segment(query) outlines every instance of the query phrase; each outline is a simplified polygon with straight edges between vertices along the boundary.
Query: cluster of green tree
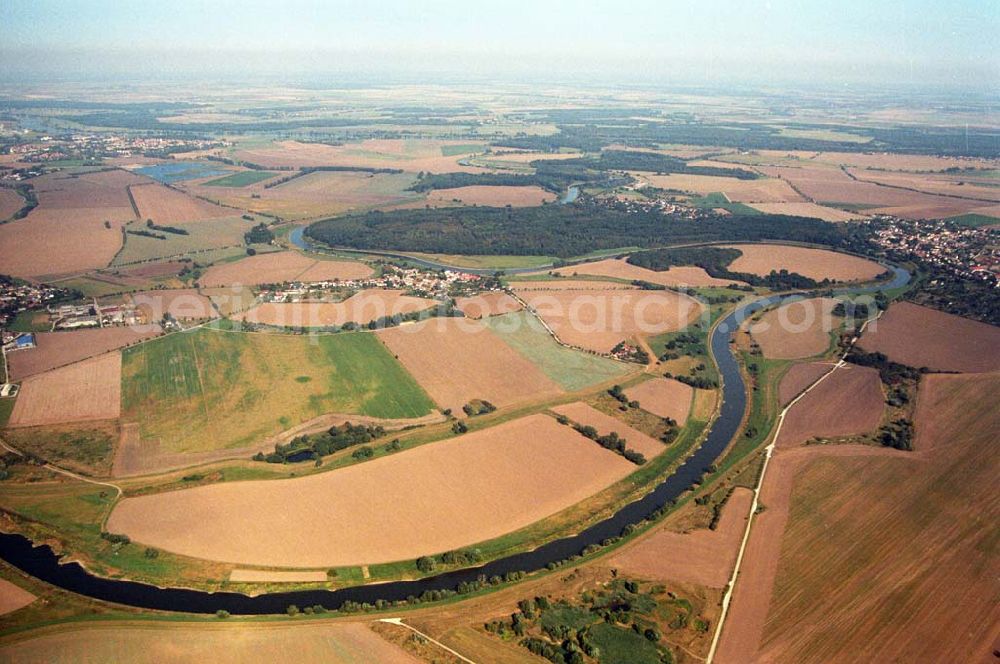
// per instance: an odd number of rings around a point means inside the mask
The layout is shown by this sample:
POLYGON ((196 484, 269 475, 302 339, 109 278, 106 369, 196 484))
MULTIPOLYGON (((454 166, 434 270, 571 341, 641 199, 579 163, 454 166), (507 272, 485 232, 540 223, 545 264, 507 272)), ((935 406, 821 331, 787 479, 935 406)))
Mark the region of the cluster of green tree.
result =
POLYGON ((475 399, 464 405, 462 409, 465 414, 470 417, 486 414, 496 411, 496 406, 490 402, 485 400, 475 399))
POLYGON ((106 531, 101 531, 100 538, 114 545, 128 545, 131 541, 128 535, 113 533, 106 531))
POLYGON ((623 341, 616 344, 611 351, 611 355, 623 361, 632 362, 644 365, 649 362, 649 355, 643 348, 637 345, 632 345, 623 341))
MULTIPOLYGON (((287 463, 291 460, 300 461, 320 458, 341 450, 373 441, 386 435, 385 429, 379 425, 354 424, 348 422, 332 427, 328 431, 316 434, 307 434, 294 438, 287 444, 276 444, 274 452, 266 455, 260 451, 252 458, 256 461, 272 463, 287 463)), ((370 453, 366 456, 372 456, 372 450, 367 448, 370 453)))
POLYGON ((909 419, 903 418, 899 418, 883 426, 880 430, 878 435, 878 439, 881 444, 898 450, 909 451, 913 451, 913 424, 909 419))
POLYGON ((152 219, 147 219, 146 225, 150 230, 180 235, 189 235, 189 232, 183 228, 171 226, 155 224, 152 219))
POLYGON ((762 277, 758 275, 731 271, 728 266, 743 254, 738 249, 704 246, 702 247, 684 247, 656 249, 635 253, 628 256, 627 263, 655 271, 664 271, 674 266, 694 266, 703 268, 711 277, 741 281, 751 286, 767 287, 776 290, 806 289, 828 284, 829 280, 817 281, 796 273, 791 273, 786 270, 773 270, 769 275, 762 277))
POLYGON ((714 389, 718 388, 718 381, 707 376, 696 376, 682 374, 674 375, 667 371, 664 376, 678 381, 698 389, 714 389))
POLYGON ((251 228, 251 230, 244 234, 244 239, 246 244, 269 244, 275 237, 272 231, 262 221, 261 223, 251 228))
POLYGON ((343 603, 337 611, 344 613, 352 613, 374 611, 381 611, 391 607, 414 606, 426 603, 436 602, 471 593, 490 587, 494 587, 507 583, 515 583, 524 579, 528 575, 522 571, 514 571, 502 575, 494 575, 488 578, 484 575, 479 575, 476 580, 469 582, 462 582, 454 589, 438 589, 425 591, 418 596, 410 595, 404 600, 391 601, 379 599, 373 603, 348 600, 343 603))
POLYGON ((590 425, 574 424, 573 428, 585 437, 595 441, 604 448, 614 452, 622 456, 627 460, 637 465, 642 465, 646 463, 645 457, 640 453, 627 447, 627 440, 621 437, 614 431, 604 435, 600 435, 596 428, 590 425))
POLYGON ((126 233, 138 236, 147 237, 160 240, 166 240, 167 238, 165 234, 152 232, 148 230, 142 229, 138 230, 128 229, 127 228, 126 233))
POLYGON ((388 212, 375 211, 316 222, 304 231, 311 239, 333 246, 372 250, 396 250, 469 255, 545 255, 565 258, 625 246, 651 247, 660 245, 720 241, 738 242, 768 240, 786 240, 838 246, 846 233, 842 226, 813 219, 772 215, 718 217, 696 220, 667 216, 657 211, 630 211, 614 210, 595 202, 579 202, 572 205, 552 205, 522 208, 499 208, 487 207, 396 210, 388 212))
POLYGON ((639 402, 634 400, 629 400, 627 396, 620 385, 615 384, 607 391, 608 395, 615 399, 625 407, 639 408, 640 406, 639 402))
POLYGON ((917 381, 924 370, 911 367, 891 361, 883 354, 879 352, 866 352, 856 347, 851 348, 847 356, 847 361, 856 365, 876 368, 883 383, 890 386, 897 385, 905 381, 917 381))
POLYGON ((641 171, 651 171, 664 174, 668 173, 717 176, 748 180, 756 179, 760 177, 757 173, 743 169, 735 168, 696 166, 690 166, 683 159, 659 153, 629 150, 603 150, 596 162, 600 168, 606 170, 641 171))
POLYGON ((460 567, 474 565, 482 562, 483 558, 481 551, 478 549, 472 549, 464 550, 460 549, 446 552, 438 556, 422 556, 416 560, 415 565, 420 572, 427 574, 437 569, 440 564, 460 567))

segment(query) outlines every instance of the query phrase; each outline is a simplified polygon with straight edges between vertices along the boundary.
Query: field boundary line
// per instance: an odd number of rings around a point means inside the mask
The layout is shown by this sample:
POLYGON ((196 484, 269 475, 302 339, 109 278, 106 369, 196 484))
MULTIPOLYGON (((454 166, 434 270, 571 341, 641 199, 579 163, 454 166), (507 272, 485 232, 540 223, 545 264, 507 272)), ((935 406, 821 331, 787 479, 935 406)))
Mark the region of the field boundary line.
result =
POLYGON ((410 625, 403 622, 402 618, 384 618, 377 621, 379 622, 401 626, 412 631, 416 634, 441 648, 466 663, 471 664, 478 664, 462 655, 456 651, 410 625))
MULTIPOLYGON (((712 664, 716 653, 737 580, 759 504, 759 496, 773 452, 787 413, 797 402, 840 368, 846 365, 846 357, 859 339, 867 326, 869 319, 861 327, 853 337, 837 363, 832 368, 817 379, 783 408, 779 416, 771 441, 765 448, 764 461, 754 489, 749 515, 734 567, 725 591, 722 602, 722 608, 705 664, 712 664)), ((881 310, 876 319, 882 316, 881 310)))

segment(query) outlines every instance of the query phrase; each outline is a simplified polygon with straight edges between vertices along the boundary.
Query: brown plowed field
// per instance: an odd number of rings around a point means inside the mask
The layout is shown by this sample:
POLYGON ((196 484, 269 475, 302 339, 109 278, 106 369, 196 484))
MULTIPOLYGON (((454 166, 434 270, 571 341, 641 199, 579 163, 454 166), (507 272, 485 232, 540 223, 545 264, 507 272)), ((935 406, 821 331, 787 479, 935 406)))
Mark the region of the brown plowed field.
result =
POLYGON ((23 199, 12 189, 0 187, 0 221, 6 220, 23 207, 24 203, 23 199))
POLYGON ((811 362, 796 364, 790 367, 782 379, 779 386, 779 400, 782 406, 786 405, 821 376, 833 368, 833 362, 811 362))
POLYGON ((470 297, 462 297, 456 298, 456 307, 465 314, 467 318, 478 319, 522 310, 522 304, 505 292, 493 291, 470 297))
POLYGON ((633 428, 621 421, 594 408, 584 402, 575 402, 552 408, 553 412, 564 415, 574 422, 583 425, 589 425, 595 427, 601 436, 615 431, 622 438, 626 439, 626 447, 642 453, 648 460, 662 452, 666 447, 663 443, 633 428))
POLYGON ((419 323, 403 325, 381 331, 377 334, 439 406, 461 413, 461 407, 474 399, 486 399, 498 407, 561 393, 559 386, 532 363, 500 339, 481 322, 451 318, 436 318, 419 323))
POLYGON ((33 594, 10 582, 4 579, 0 579, 0 615, 6 614, 28 605, 36 599, 33 594))
POLYGON ((213 266, 207 270, 199 281, 202 287, 216 287, 240 284, 245 285, 254 285, 295 281, 351 280, 366 278, 373 273, 372 269, 363 263, 350 261, 319 261, 291 251, 255 255, 237 261, 213 266))
POLYGON ((771 359, 798 359, 820 354, 827 350, 831 343, 830 333, 839 325, 841 319, 831 314, 838 301, 833 298, 811 298, 790 302, 764 313, 759 321, 749 324, 749 332, 765 357, 771 359))
POLYGON ((788 412, 776 443, 779 448, 798 446, 815 437, 834 437, 865 433, 877 429, 884 409, 884 398, 878 373, 876 369, 848 364, 836 370, 800 399, 788 412))
POLYGON ((868 352, 881 352, 894 361, 918 368, 925 367, 938 370, 968 372, 984 372, 1000 370, 1000 328, 906 302, 893 303, 877 322, 869 325, 859 342, 859 346, 868 352))
POLYGON ((633 471, 636 466, 593 443, 549 416, 538 414, 479 431, 333 471, 291 480, 232 482, 126 499, 115 507, 107 529, 129 535, 135 541, 200 558, 263 566, 322 567, 396 561, 472 545, 516 530, 570 507, 633 471))
POLYGON ((635 400, 639 402, 642 409, 664 418, 672 418, 681 426, 686 422, 691 408, 694 391, 692 387, 673 379, 655 378, 626 389, 625 393, 629 400, 635 400))
POLYGON ((159 322, 167 312, 176 320, 191 320, 217 318, 219 314, 212 305, 211 300, 194 289, 169 289, 140 292, 132 294, 127 298, 144 314, 146 321, 159 322))
POLYGON ((121 358, 118 351, 28 378, 23 382, 9 422, 12 427, 45 425, 67 422, 115 419, 120 415, 121 395, 121 358))
POLYGON ((733 202, 753 203, 762 202, 767 203, 804 201, 802 197, 785 181, 775 178, 769 178, 753 180, 743 180, 721 176, 677 174, 662 175, 636 174, 639 179, 647 181, 654 187, 693 193, 703 195, 718 192, 724 193, 733 202))
POLYGON ((750 537, 765 548, 748 551, 720 651, 719 662, 774 661, 806 662, 861 661, 990 662, 1000 620, 994 540, 1000 515, 1000 497, 993 487, 998 468, 995 444, 1000 427, 1000 412, 994 407, 1000 374, 968 376, 933 376, 921 383, 918 403, 932 405, 917 411, 917 453, 845 446, 779 452, 773 468, 787 472, 766 475, 765 488, 779 480, 790 502, 764 497, 767 508, 750 537), (787 512, 787 527, 757 534, 756 529, 781 511, 787 512), (760 576, 761 568, 771 568, 773 582, 760 576), (740 643, 727 643, 727 636, 741 635, 740 643))
POLYGON ((268 146, 241 150, 236 153, 236 158, 269 167, 350 166, 370 168, 392 168, 414 173, 422 171, 434 173, 457 172, 483 172, 484 169, 464 166, 458 163, 466 158, 469 154, 443 156, 441 146, 463 144, 462 141, 423 140, 417 139, 370 139, 338 146, 315 143, 302 143, 295 141, 276 142, 268 146))
POLYGON ((167 662, 211 662, 221 664, 251 664, 259 662, 295 661, 304 664, 356 664, 360 662, 376 662, 388 664, 422 664, 420 660, 399 647, 382 639, 363 623, 324 622, 293 625, 279 625, 274 623, 188 624, 145 621, 141 623, 112 623, 94 626, 77 626, 37 635, 29 634, 16 642, 0 647, 0 659, 13 662, 130 662, 134 664, 163 664, 167 662))
POLYGON ((671 291, 567 291, 524 291, 522 297, 552 329, 561 341, 569 345, 604 353, 608 352, 620 342, 638 335, 650 336, 684 328, 701 314, 701 305, 693 298, 671 291))
POLYGON ((647 579, 687 582, 714 588, 722 588, 728 583, 745 528, 753 495, 749 489, 737 488, 726 503, 716 530, 702 529, 687 533, 678 533, 663 529, 640 540, 634 545, 625 548, 607 562, 626 575, 634 575, 647 579))
POLYGON ((637 280, 668 286, 724 286, 739 282, 711 277, 702 268, 691 266, 676 266, 663 271, 655 271, 630 264, 624 259, 607 259, 590 263, 586 263, 553 270, 556 273, 566 277, 577 275, 589 275, 618 278, 630 281, 637 280))
POLYGON ((735 272, 743 272, 766 277, 770 272, 785 269, 816 280, 829 279, 839 281, 868 281, 883 273, 885 269, 875 262, 849 255, 827 250, 793 246, 760 244, 756 245, 741 244, 728 246, 739 250, 744 254, 729 265, 729 269, 735 272))
POLYGON ((362 290, 343 302, 262 303, 251 309, 233 316, 237 320, 283 327, 320 327, 339 326, 349 322, 364 324, 383 317, 415 312, 427 309, 438 303, 434 300, 403 295, 402 291, 380 289, 362 290))
POLYGON ((35 333, 36 344, 35 348, 11 352, 7 354, 8 367, 12 379, 17 380, 131 345, 139 341, 157 336, 163 331, 157 324, 132 327, 117 327, 59 332, 35 333))
POLYGON ((497 186, 476 185, 456 188, 433 190, 427 194, 426 202, 431 205, 449 205, 459 203, 466 205, 476 205, 496 207, 503 207, 509 205, 516 207, 537 206, 556 200, 556 195, 536 186, 497 186))
POLYGON ((809 202, 792 202, 788 203, 754 203, 752 207, 765 213, 772 214, 818 218, 830 222, 843 222, 864 219, 864 215, 824 206, 809 202))
POLYGON ((229 217, 240 212, 206 202, 160 184, 146 184, 129 187, 139 211, 140 220, 151 219, 158 224, 190 222, 220 217, 229 217))

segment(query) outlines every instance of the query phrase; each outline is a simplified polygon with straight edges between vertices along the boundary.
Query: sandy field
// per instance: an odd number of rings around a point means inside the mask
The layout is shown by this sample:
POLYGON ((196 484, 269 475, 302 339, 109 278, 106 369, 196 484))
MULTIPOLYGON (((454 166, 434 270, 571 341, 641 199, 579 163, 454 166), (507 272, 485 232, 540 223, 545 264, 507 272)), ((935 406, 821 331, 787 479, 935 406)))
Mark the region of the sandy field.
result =
POLYGON ((464 313, 467 318, 477 319, 514 312, 521 310, 522 304, 505 292, 493 291, 470 297, 462 297, 456 298, 456 307, 464 313))
MULTIPOLYGON (((419 139, 370 139, 338 146, 315 143, 303 143, 295 141, 283 141, 259 148, 245 149, 236 152, 236 158, 269 167, 346 166, 373 168, 393 168, 415 173, 420 171, 436 173, 455 172, 483 172, 480 168, 462 166, 459 162, 467 158, 469 154, 443 156, 441 146, 466 144, 462 141, 427 140, 419 139)), ((469 143, 469 145, 482 145, 482 143, 469 143)))
POLYGON ((57 662, 91 663, 114 662, 131 662, 137 664, 162 664, 166 662, 217 662, 221 664, 248 664, 262 662, 295 661, 304 664, 356 664, 360 662, 383 662, 387 664, 421 664, 419 660, 401 648, 382 639, 364 623, 312 622, 297 625, 270 623, 193 624, 158 622, 80 625, 26 638, 0 648, 0 659, 27 664, 57 662))
POLYGON ((839 301, 834 298, 811 298, 790 302, 764 313, 759 321, 749 324, 748 329, 753 339, 757 343, 765 357, 771 359, 799 359, 823 353, 830 347, 831 341, 830 334, 839 324, 842 318, 833 316, 832 311, 839 301))
POLYGON ((329 579, 326 570, 312 571, 281 571, 265 570, 235 569, 230 573, 229 581, 239 583, 324 583, 329 579))
POLYGON ((694 393, 693 388, 676 380, 657 377, 624 390, 628 399, 638 401, 642 409, 664 418, 672 418, 681 426, 685 424, 688 418, 694 393))
POLYGON ((763 213, 817 218, 828 222, 845 222, 867 218, 863 215, 825 206, 809 202, 792 202, 788 203, 755 203, 751 206, 763 213))
POLYGON ((251 565, 320 567, 396 561, 467 546, 512 532, 577 503, 633 471, 636 466, 609 452, 547 416, 538 414, 454 438, 318 475, 288 480, 235 482, 127 499, 116 505, 107 529, 128 534, 136 541, 196 557, 251 565))
POLYGON ((815 437, 827 438, 865 433, 875 430, 879 425, 884 409, 884 397, 878 373, 876 369, 848 364, 836 370, 800 399, 788 412, 776 443, 777 448, 795 447, 815 437))
POLYGON ((557 274, 567 277, 578 275, 591 275, 630 280, 639 280, 667 286, 724 286, 739 282, 711 277, 701 267, 687 266, 675 266, 663 271, 656 271, 630 264, 624 259, 606 259, 595 262, 581 264, 553 270, 557 274))
POLYGON ((499 407, 561 393, 559 386, 531 362, 501 340, 482 323, 465 319, 437 318, 418 323, 403 325, 378 332, 378 336, 441 408, 449 408, 458 413, 471 399, 485 399, 499 407))
POLYGON ((240 212, 200 200, 160 184, 146 184, 129 187, 139 211, 139 219, 144 220, 151 219, 158 224, 166 224, 197 221, 219 217, 229 217, 240 212))
POLYGON ((295 281, 349 280, 366 278, 373 273, 372 269, 364 263, 349 261, 320 261, 292 251, 284 251, 258 255, 244 258, 237 261, 211 266, 198 281, 202 287, 214 287, 240 284, 247 285, 254 285, 295 281))
POLYGON ((873 279, 883 273, 885 269, 875 262, 849 255, 827 250, 783 245, 763 244, 739 244, 727 246, 740 250, 744 254, 729 265, 729 270, 766 276, 773 270, 785 269, 816 280, 828 279, 838 281, 867 281, 873 279))
POLYGON ((538 206, 557 199, 556 195, 536 186, 493 186, 478 185, 458 188, 431 190, 426 197, 426 202, 432 205, 461 203, 465 205, 473 205, 499 207, 507 206, 520 207, 538 206))
POLYGON ((153 326, 123 327, 40 333, 35 334, 36 348, 15 351, 7 354, 8 368, 13 379, 18 380, 121 348, 131 345, 139 341, 157 336, 162 332, 158 324, 153 326))
POLYGON ((703 195, 718 192, 724 193, 732 202, 753 203, 775 203, 803 201, 802 197, 786 182, 776 178, 768 178, 753 180, 743 180, 720 176, 677 174, 662 175, 640 174, 636 173, 635 176, 642 180, 648 181, 651 185, 658 188, 688 192, 703 195))
POLYGON ((779 387, 779 400, 782 406, 786 405, 821 376, 831 370, 833 366, 833 362, 810 362, 795 364, 791 366, 781 380, 779 387))
POLYGON ((716 530, 701 529, 686 533, 673 532, 662 528, 657 532, 624 549, 607 562, 625 575, 633 575, 645 578, 695 583, 699 585, 715 588, 723 588, 728 582, 745 528, 753 493, 747 488, 737 488, 726 503, 716 530))
POLYGON ((663 443, 633 428, 621 421, 594 408, 584 402, 576 402, 551 408, 553 412, 564 415, 574 422, 583 425, 594 426, 598 431, 600 436, 614 432, 627 441, 626 447, 642 453, 647 459, 651 459, 667 448, 663 443))
POLYGON ((649 336, 680 329, 698 317, 702 307, 695 299, 670 291, 568 291, 524 291, 522 297, 552 329, 561 341, 569 345, 604 353, 608 352, 620 342, 638 335, 649 336))
POLYGON ((894 361, 918 368, 923 367, 945 371, 980 372, 1000 370, 1000 329, 993 326, 906 302, 899 302, 891 305, 876 324, 868 326, 858 345, 868 352, 881 352, 894 361))
POLYGON ((283 327, 318 327, 339 326, 349 322, 364 324, 383 317, 420 311, 430 308, 439 302, 433 300, 403 295, 403 291, 380 289, 362 290, 342 302, 262 303, 251 309, 233 316, 237 320, 283 327))
POLYGON ((168 289, 134 293, 126 297, 146 316, 146 320, 152 322, 158 322, 168 313, 177 320, 191 320, 217 318, 219 314, 212 305, 211 300, 194 289, 168 289))
POLYGON ((917 453, 843 446, 782 451, 775 456, 764 484, 766 510, 755 525, 717 662, 775 661, 816 662, 845 661, 989 661, 1000 622, 1000 606, 996 602, 995 557, 986 543, 995 537, 995 525, 1000 518, 1000 498, 992 487, 998 465, 993 444, 1000 426, 1000 413, 994 406, 999 374, 928 376, 921 383, 916 420, 917 453))
POLYGON ((34 595, 11 582, 4 579, 0 579, 0 615, 10 613, 31 603, 37 598, 34 595))
POLYGON ((23 207, 24 202, 22 198, 12 189, 0 187, 0 221, 6 220, 23 207))
POLYGON ((121 356, 117 351, 25 379, 8 424, 13 427, 41 425, 80 421, 114 419, 119 416, 121 404, 121 356))
MULTIPOLYGON (((391 174, 375 174, 360 172, 344 172, 328 171, 311 173, 272 187, 264 187, 268 180, 245 187, 211 187, 193 183, 185 185, 188 190, 227 205, 276 215, 284 219, 306 219, 395 205, 422 199, 422 194, 406 190, 416 180, 413 173, 391 174)), ((279 171, 276 176, 285 177, 294 173, 279 171)))

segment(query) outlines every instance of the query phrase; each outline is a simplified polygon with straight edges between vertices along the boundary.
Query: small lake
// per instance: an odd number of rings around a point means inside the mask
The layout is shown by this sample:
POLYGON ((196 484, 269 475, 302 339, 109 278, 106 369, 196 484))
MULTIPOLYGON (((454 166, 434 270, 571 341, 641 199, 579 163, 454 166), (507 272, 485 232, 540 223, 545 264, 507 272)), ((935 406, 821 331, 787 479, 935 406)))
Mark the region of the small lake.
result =
POLYGON ((165 162, 136 168, 136 172, 167 184, 175 182, 217 176, 223 176, 228 174, 229 170, 212 163, 200 162, 165 162))

